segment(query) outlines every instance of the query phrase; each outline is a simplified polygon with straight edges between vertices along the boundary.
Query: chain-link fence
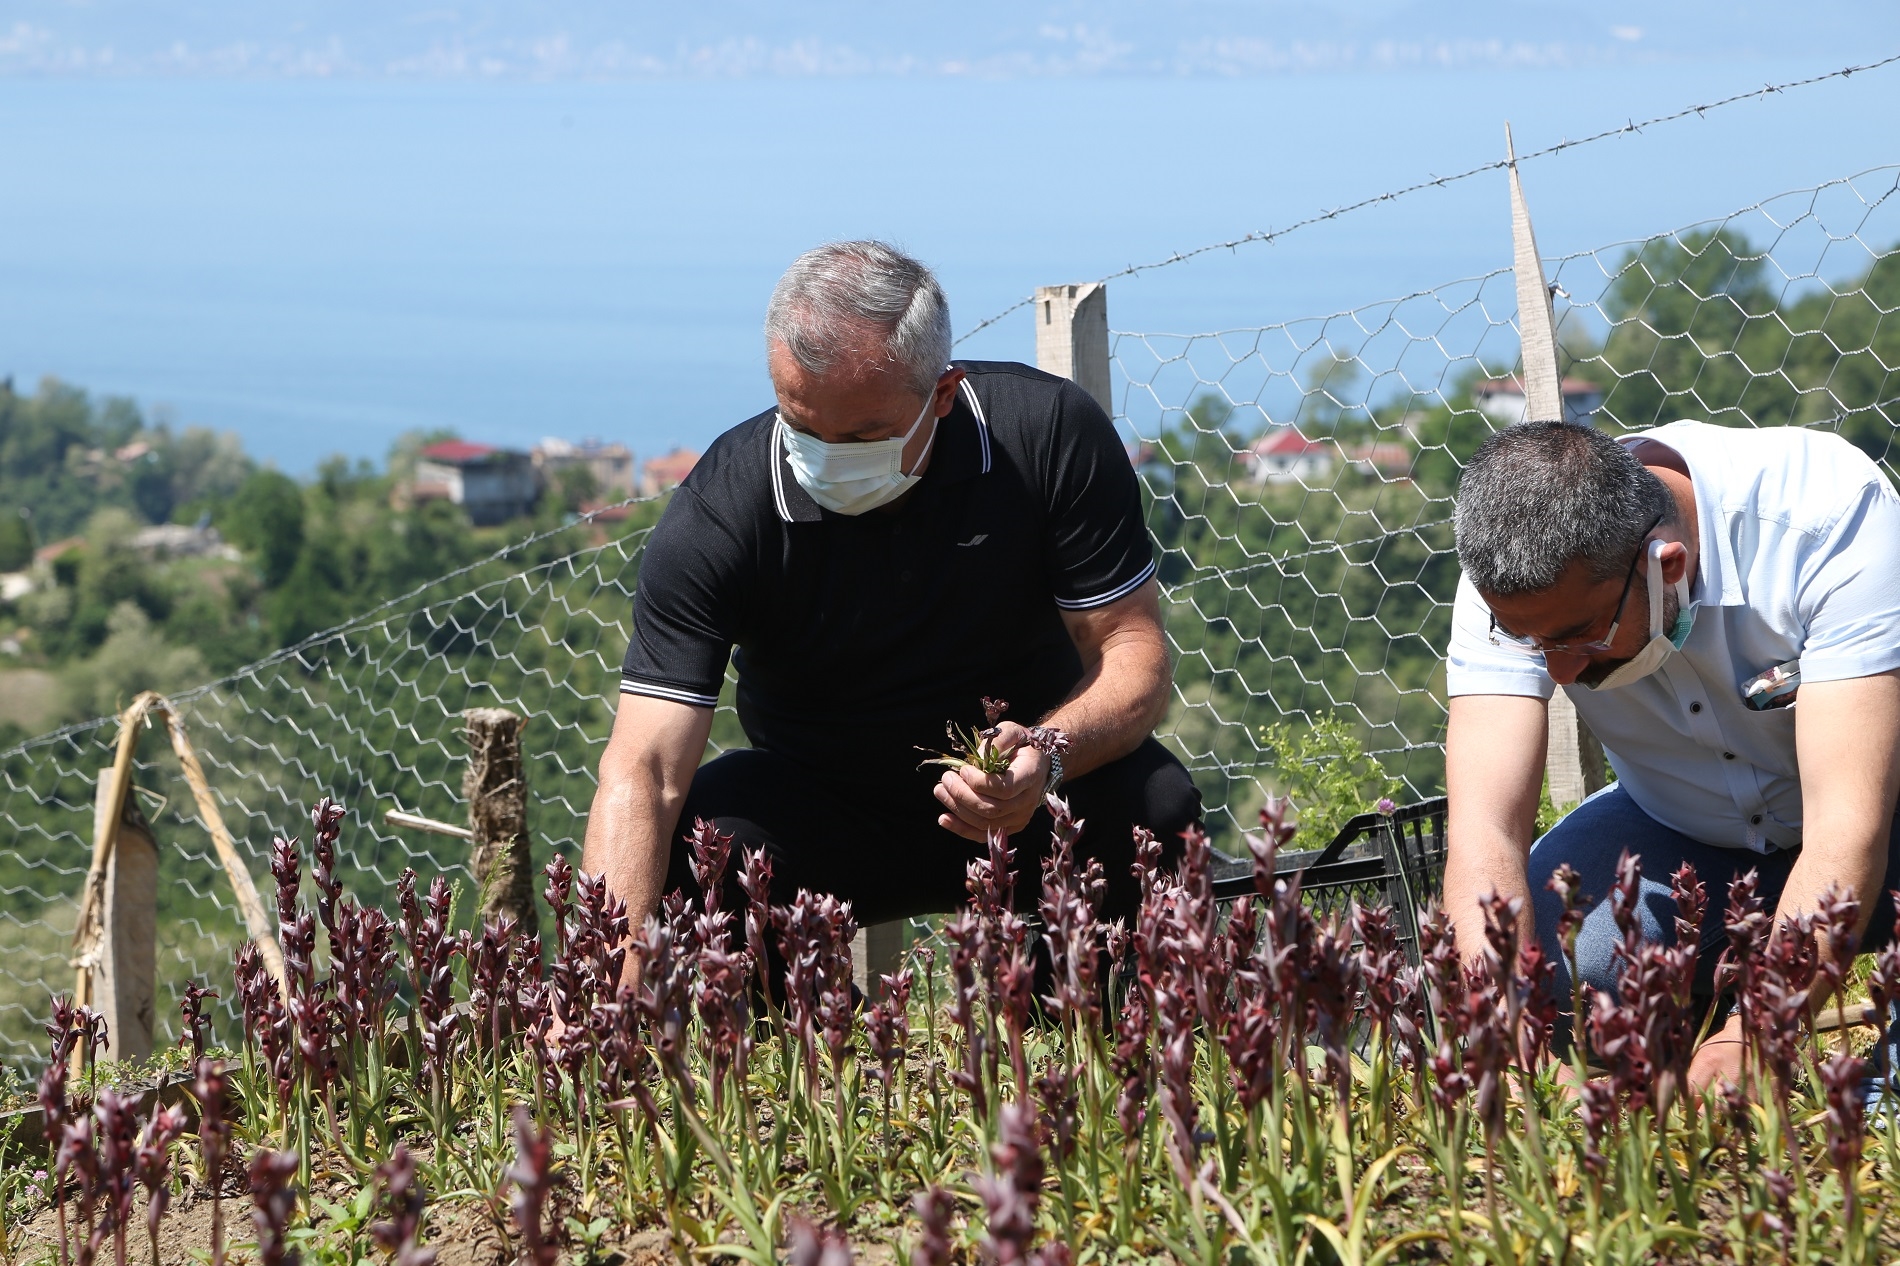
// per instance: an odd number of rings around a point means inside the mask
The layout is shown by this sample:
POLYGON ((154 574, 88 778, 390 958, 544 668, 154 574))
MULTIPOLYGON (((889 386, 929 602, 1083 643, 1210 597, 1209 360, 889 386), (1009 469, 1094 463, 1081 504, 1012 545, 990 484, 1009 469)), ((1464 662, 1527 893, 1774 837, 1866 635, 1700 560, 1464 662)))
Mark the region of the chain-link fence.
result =
MULTIPOLYGON (((1507 268, 1401 298, 1309 320, 1198 335, 1116 334, 1116 403, 1151 498, 1177 666, 1169 739, 1188 758, 1218 822, 1246 823, 1263 795, 1261 773, 1284 786, 1295 771, 1272 769, 1280 755, 1266 727, 1344 713, 1370 751, 1418 797, 1442 785, 1443 661, 1456 578, 1450 517, 1461 462, 1491 430, 1523 418, 1513 273, 1507 268)), ((1895 207, 1900 168, 1882 167, 1650 239, 1587 250, 1550 262, 1567 413, 1618 433, 1691 417, 1731 425, 1813 424, 1836 429, 1881 461, 1888 459, 1900 397, 1900 207, 1895 207)))
MULTIPOLYGON (((1226 840, 1250 818, 1264 790, 1305 776, 1284 759, 1317 722, 1337 723, 1419 797, 1439 788, 1445 711, 1441 661, 1456 578, 1449 519, 1460 462, 1488 432, 1521 417, 1513 277, 1505 270, 1325 317, 1212 334, 1115 334, 1115 406, 1147 490, 1176 669, 1176 700, 1161 736, 1187 759, 1208 800, 1210 829, 1226 840)), ((234 835, 260 878, 272 834, 303 835, 307 804, 327 793, 352 810, 341 849, 346 883, 365 900, 386 895, 403 866, 468 878, 465 844, 382 825, 387 808, 458 821, 463 708, 501 705, 530 717, 523 739, 535 850, 577 858, 599 754, 608 733, 638 560, 656 505, 639 504, 627 525, 580 524, 439 580, 304 644, 176 700, 234 835)), ((1567 255, 1554 263, 1568 411, 1617 431, 1690 416, 1736 425, 1829 425, 1883 460, 1890 450, 1900 359, 1899 167, 1884 167, 1651 239, 1567 255)), ((0 1061, 30 1062, 49 991, 70 988, 69 940, 91 847, 93 789, 117 730, 105 719, 32 740, 0 756, 0 1061)), ((205 833, 162 743, 146 742, 135 780, 167 799, 146 805, 161 847, 159 1032, 173 1031, 177 989, 190 977, 221 979, 243 928, 205 833)), ((744 742, 728 703, 715 722, 714 747, 744 742)))

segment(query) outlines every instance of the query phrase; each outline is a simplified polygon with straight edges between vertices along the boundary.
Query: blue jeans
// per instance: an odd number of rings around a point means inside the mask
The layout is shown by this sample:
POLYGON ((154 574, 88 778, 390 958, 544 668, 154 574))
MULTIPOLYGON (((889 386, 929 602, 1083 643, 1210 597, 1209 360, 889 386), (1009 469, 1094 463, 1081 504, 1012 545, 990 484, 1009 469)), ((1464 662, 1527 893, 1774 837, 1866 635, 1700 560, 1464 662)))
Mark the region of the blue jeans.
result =
MULTIPOLYGON (((1561 903, 1546 885, 1553 871, 1566 862, 1581 874, 1587 912, 1576 943, 1577 967, 1587 990, 1613 990, 1618 972, 1612 953, 1620 938, 1608 901, 1619 856, 1626 848, 1642 865, 1642 890, 1638 910, 1645 938, 1673 945, 1675 908, 1669 878, 1684 861, 1692 863, 1710 898, 1699 947, 1696 992, 1706 1005, 1714 1002, 1713 974, 1726 940, 1723 925, 1730 882, 1752 868, 1759 874, 1759 892, 1768 910, 1774 910, 1800 849, 1765 854, 1701 844, 1653 820, 1615 783, 1582 802, 1532 845, 1528 868, 1537 932, 1544 951, 1557 965, 1557 991, 1566 1012, 1572 995, 1570 969, 1555 936, 1561 903)), ((1891 891, 1900 884, 1900 820, 1890 836, 1887 871, 1862 947, 1868 951, 1884 946, 1893 934, 1895 913, 1891 891)), ((1559 1021, 1558 1047, 1568 1046, 1568 1015, 1559 1021)), ((1888 1042, 1893 1040, 1897 1026, 1889 1025, 1888 1042)))

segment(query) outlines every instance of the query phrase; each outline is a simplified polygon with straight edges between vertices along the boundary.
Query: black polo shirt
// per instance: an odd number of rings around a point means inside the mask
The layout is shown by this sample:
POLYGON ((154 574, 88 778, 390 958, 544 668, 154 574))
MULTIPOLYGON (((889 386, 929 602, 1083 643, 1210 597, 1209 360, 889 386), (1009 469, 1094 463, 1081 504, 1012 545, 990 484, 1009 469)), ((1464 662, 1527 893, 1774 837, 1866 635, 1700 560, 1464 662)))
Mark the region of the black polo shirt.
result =
POLYGON ((752 744, 830 774, 874 780, 917 769, 921 746, 942 749, 946 721, 981 725, 983 695, 1007 699, 1011 718, 1032 725, 1070 694, 1083 670, 1059 613, 1109 604, 1139 588, 1156 569, 1136 478, 1113 424, 1092 398, 1069 381, 1014 363, 958 362, 967 375, 952 411, 940 420, 926 473, 898 505, 850 517, 820 508, 795 481, 770 409, 721 435, 676 492, 647 544, 639 573, 621 691, 711 707, 736 645, 738 715, 752 744))

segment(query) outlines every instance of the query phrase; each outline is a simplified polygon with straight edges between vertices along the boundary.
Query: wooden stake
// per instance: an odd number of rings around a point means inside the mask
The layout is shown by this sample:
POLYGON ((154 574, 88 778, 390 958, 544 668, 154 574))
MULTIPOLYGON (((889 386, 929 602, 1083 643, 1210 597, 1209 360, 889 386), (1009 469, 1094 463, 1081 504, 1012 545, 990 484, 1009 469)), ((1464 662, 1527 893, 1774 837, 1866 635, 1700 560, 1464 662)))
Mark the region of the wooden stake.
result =
MULTIPOLYGON (((95 1002, 91 1004, 106 1018, 109 1057, 118 1060, 144 1060, 153 1053, 156 1018, 156 911, 158 884, 158 849, 135 796, 126 793, 106 864, 102 910, 103 933, 100 946, 95 1002)), ((112 768, 100 771, 98 805, 101 812, 115 799, 112 768)))
POLYGON ((438 821, 391 808, 385 812, 384 819, 388 824, 470 841, 474 840, 474 832, 468 828, 438 821))
POLYGON ((520 742, 524 718, 503 708, 466 709, 463 714, 470 751, 463 784, 473 845, 472 864, 481 894, 479 918, 513 917, 522 931, 532 935, 538 931, 538 917, 534 901, 532 851, 526 823, 527 789, 520 742))
POLYGON ((197 757, 186 734, 182 719, 174 709, 160 700, 160 707, 167 717, 169 737, 197 807, 228 877, 251 939, 258 949, 264 965, 279 987, 280 993, 286 991, 286 975, 283 957, 249 871, 236 849, 197 757))
POLYGON ((93 853, 82 891, 74 935, 72 965, 76 970, 74 1000, 77 1005, 94 1006, 96 998, 96 973, 100 965, 105 929, 103 913, 107 871, 124 806, 139 738, 151 710, 164 707, 164 699, 151 691, 139 694, 123 712, 114 763, 96 797, 93 853))

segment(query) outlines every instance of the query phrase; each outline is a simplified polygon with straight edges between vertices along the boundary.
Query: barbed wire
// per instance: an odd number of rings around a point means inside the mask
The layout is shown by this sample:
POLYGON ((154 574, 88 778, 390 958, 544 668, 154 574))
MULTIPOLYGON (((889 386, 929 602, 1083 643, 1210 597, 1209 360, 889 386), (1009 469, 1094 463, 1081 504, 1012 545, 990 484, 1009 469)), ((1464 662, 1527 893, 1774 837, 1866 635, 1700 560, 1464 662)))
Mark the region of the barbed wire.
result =
MULTIPOLYGON (((1510 161, 1500 159, 1483 163, 1452 175, 1434 177, 1307 216, 1282 228, 1255 231, 1172 254, 1150 262, 1131 265, 1104 275, 1091 284, 1101 284, 1178 264, 1209 253, 1276 241, 1294 232, 1423 191, 1443 187, 1508 167, 1510 161)), ((1883 68, 1900 62, 1900 52, 1872 62, 1843 67, 1830 72, 1763 87, 1595 132, 1576 139, 1568 139, 1516 156, 1520 164, 1607 139, 1641 133, 1647 128, 1705 114, 1724 107, 1883 68)), ((985 319, 955 338, 954 347, 1035 302, 1033 292, 985 319)))

